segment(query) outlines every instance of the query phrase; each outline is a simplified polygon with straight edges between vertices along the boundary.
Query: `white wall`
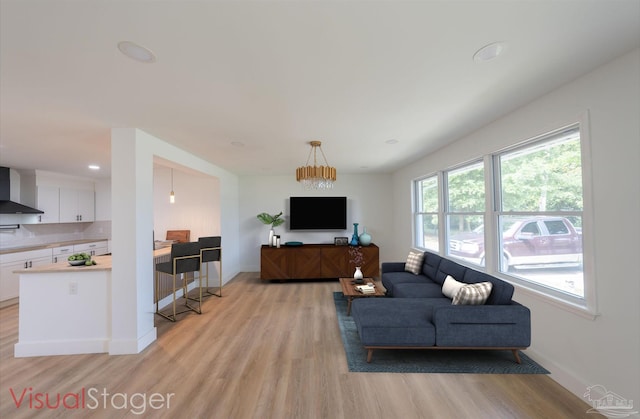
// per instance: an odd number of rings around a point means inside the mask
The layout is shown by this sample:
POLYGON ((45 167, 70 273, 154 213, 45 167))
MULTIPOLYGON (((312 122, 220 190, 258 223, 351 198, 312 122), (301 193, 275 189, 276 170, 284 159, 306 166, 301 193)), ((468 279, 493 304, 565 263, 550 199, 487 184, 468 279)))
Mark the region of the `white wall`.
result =
POLYGON ((532 346, 527 352, 551 370, 554 379, 581 398, 589 386, 599 384, 629 400, 640 401, 640 278, 636 263, 640 250, 640 90, 640 50, 636 50, 544 96, 445 148, 397 172, 393 175, 395 235, 394 248, 396 258, 403 256, 405 248, 411 245, 411 199, 409 187, 413 178, 472 159, 576 121, 587 111, 590 117, 593 207, 593 223, 583 228, 592 230, 594 241, 593 273, 596 279, 597 305, 600 315, 592 320, 562 309, 546 300, 518 289, 514 298, 532 310, 532 346))
POLYGON ((281 241, 301 241, 305 243, 333 243, 334 237, 345 236, 350 239, 353 233, 353 222, 359 223, 358 228, 360 235, 365 227, 373 242, 380 247, 380 261, 386 261, 389 247, 393 240, 392 205, 390 201, 391 191, 391 175, 345 175, 338 172, 338 181, 331 191, 307 191, 295 179, 295 171, 291 175, 281 176, 245 176, 240 179, 240 210, 239 219, 243 266, 241 270, 255 272, 260 270, 260 246, 268 241, 269 226, 263 224, 256 218, 257 214, 264 212, 275 214, 283 210, 286 223, 276 228, 276 234, 281 235, 281 241), (290 196, 347 196, 347 221, 348 229, 343 231, 315 232, 288 231, 288 200, 290 196))
POLYGON ((154 226, 155 240, 165 240, 167 230, 190 230, 191 241, 197 241, 199 237, 221 235, 220 192, 220 180, 216 177, 207 176, 187 170, 183 170, 179 167, 173 169, 173 185, 175 196, 175 203, 171 204, 168 199, 171 189, 171 168, 155 165, 153 185, 154 193, 154 226))

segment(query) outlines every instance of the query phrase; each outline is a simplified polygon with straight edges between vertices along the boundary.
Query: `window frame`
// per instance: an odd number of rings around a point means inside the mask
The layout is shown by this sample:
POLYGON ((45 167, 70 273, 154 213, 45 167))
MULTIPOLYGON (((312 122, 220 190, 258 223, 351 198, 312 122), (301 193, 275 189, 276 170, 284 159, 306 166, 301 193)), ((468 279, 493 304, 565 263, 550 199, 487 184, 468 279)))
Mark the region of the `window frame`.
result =
POLYGON ((441 225, 442 215, 442 173, 436 172, 414 179, 412 183, 413 189, 412 197, 413 201, 412 203, 413 215, 412 220, 413 226, 412 230, 413 234, 412 241, 416 248, 439 253, 442 241, 442 229, 441 225), (418 244, 419 237, 420 235, 420 242, 424 245, 424 234, 423 223, 418 223, 418 219, 428 215, 435 215, 438 220, 438 249, 434 250, 418 244), (438 196, 437 209, 435 212, 430 212, 421 211, 422 203, 422 190, 421 186, 423 181, 435 179, 438 196))
MULTIPOLYGON (((449 257, 447 230, 448 214, 446 172, 484 161, 485 186, 484 243, 486 252, 485 266, 469 263, 462 259, 453 257, 456 261, 473 269, 480 270, 513 284, 517 291, 532 297, 543 300, 557 307, 581 316, 592 319, 599 315, 597 305, 597 294, 595 274, 594 231, 591 154, 591 138, 589 128, 589 112, 585 111, 582 115, 562 125, 558 124, 555 128, 498 150, 490 152, 476 159, 469 160, 413 180, 412 207, 414 213, 412 218, 414 235, 413 242, 415 247, 423 250, 434 251, 417 245, 417 223, 418 218, 416 189, 420 181, 437 175, 439 194, 438 227, 439 239, 438 254, 444 257, 449 257), (583 298, 572 295, 500 272, 499 266, 500 238, 498 233, 499 217, 503 212, 499 211, 501 200, 501 191, 499 167, 495 162, 496 156, 552 137, 573 127, 577 127, 580 134, 580 143, 583 205, 582 211, 565 211, 559 212, 549 211, 544 214, 552 215, 581 215, 582 222, 583 298)), ((531 212, 508 212, 508 215, 531 215, 531 212)))

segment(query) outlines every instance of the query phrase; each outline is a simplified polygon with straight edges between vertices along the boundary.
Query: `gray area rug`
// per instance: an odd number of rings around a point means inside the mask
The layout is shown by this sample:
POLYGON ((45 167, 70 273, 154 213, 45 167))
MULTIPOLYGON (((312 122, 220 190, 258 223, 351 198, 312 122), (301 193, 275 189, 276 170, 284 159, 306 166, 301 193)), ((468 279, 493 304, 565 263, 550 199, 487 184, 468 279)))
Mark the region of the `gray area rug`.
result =
POLYGON ((352 317, 346 315, 347 305, 347 300, 341 292, 334 292, 334 298, 340 330, 346 354, 349 371, 354 372, 384 372, 407 373, 449 373, 472 374, 550 374, 547 370, 532 360, 521 351, 520 355, 522 363, 517 365, 511 351, 475 350, 387 350, 375 349, 371 363, 366 362, 367 352, 361 344, 355 323, 352 317))

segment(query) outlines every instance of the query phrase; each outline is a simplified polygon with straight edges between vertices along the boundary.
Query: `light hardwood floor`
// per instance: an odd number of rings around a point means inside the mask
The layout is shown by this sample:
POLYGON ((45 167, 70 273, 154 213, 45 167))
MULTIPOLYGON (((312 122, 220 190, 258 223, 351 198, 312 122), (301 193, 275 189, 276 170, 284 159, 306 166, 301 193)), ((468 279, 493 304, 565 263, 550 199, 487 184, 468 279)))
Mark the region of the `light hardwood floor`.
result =
MULTIPOLYGON (((262 283, 256 273, 242 273, 225 286, 223 297, 208 297, 203 306, 204 314, 183 314, 175 324, 155 316, 159 338, 139 354, 118 356, 102 354, 22 358, 13 358, 13 347, 18 337, 18 310, 16 305, 0 310, 0 418, 136 417, 171 418, 369 418, 593 418, 599 416, 586 413, 590 406, 544 375, 403 374, 385 373, 350 373, 347 367, 331 292, 341 290, 338 281, 279 283, 262 283), (36 393, 60 394, 79 393, 83 388, 99 400, 85 399, 95 409, 29 409, 29 395, 37 408, 36 393), (156 410, 148 403, 153 392, 169 397, 169 405, 156 401, 156 410), (18 397, 25 391, 22 407, 16 408, 11 391, 18 397), (142 411, 142 394, 146 395, 144 415, 133 414, 142 411), (103 390, 109 393, 105 409, 103 390), (124 408, 125 400, 132 403, 124 408)), ((72 395, 68 397, 69 404, 75 403, 72 395)))

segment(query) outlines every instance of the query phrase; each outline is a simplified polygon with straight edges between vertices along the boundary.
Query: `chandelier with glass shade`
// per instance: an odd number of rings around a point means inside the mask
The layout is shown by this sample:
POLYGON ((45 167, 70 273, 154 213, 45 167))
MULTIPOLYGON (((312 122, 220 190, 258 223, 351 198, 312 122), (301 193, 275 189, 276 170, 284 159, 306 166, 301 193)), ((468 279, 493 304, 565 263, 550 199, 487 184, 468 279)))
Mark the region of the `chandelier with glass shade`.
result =
POLYGON ((321 141, 312 141, 308 144, 312 146, 305 166, 298 167, 296 170, 296 180, 301 183, 307 189, 332 189, 335 181, 336 181, 336 168, 329 165, 323 152, 321 146, 321 141), (317 150, 319 150, 324 161, 324 165, 318 166, 317 159, 317 150), (313 155, 313 165, 310 165, 311 158, 313 155))

